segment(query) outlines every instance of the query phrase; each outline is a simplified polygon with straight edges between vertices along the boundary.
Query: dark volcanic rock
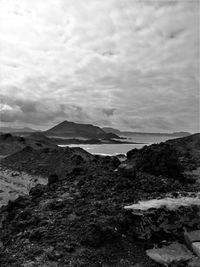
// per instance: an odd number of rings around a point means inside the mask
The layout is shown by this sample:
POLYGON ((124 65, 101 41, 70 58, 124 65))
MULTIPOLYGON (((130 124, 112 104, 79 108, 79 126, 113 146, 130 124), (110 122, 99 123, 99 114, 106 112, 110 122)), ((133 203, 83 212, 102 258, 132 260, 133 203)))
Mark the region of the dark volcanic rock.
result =
POLYGON ((118 240, 120 239, 120 235, 118 232, 117 228, 111 225, 109 221, 102 221, 101 219, 96 222, 94 222, 88 225, 84 231, 81 238, 81 243, 87 246, 96 247, 94 248, 102 246, 104 244, 110 243, 114 243, 118 240))
POLYGON ((154 208, 144 211, 135 212, 130 210, 127 211, 127 219, 130 222, 129 227, 129 233, 132 233, 133 236, 142 239, 152 239, 156 243, 162 242, 164 240, 168 240, 172 241, 176 240, 183 241, 184 238, 183 233, 183 228, 188 230, 193 229, 200 229, 200 207, 196 205, 192 206, 184 207, 182 206, 175 210, 170 210, 165 207, 156 209, 154 208))
POLYGON ((33 198, 37 198, 43 195, 44 193, 47 189, 45 185, 36 185, 35 187, 31 188, 30 192, 29 190, 29 195, 33 197, 33 198))
MULTIPOLYGON (((155 175, 161 175, 175 180, 179 180, 184 183, 191 178, 188 174, 188 171, 190 171, 192 177, 192 170, 196 170, 200 165, 200 134, 196 134, 182 138, 171 140, 164 143, 149 145, 151 146, 146 146, 139 150, 135 148, 127 153, 127 161, 125 161, 121 167, 121 170, 125 172, 129 169, 129 174, 130 172, 134 173, 138 171, 147 173, 155 175)), ((190 179, 191 182, 195 182, 195 180, 190 179)))
POLYGON ((57 182, 59 179, 58 175, 54 174, 51 174, 48 178, 48 185, 50 185, 57 182))
POLYGON ((15 136, 8 133, 9 134, 4 134, 0 135, 0 155, 9 155, 21 150, 25 148, 26 147, 34 148, 35 149, 39 149, 47 147, 53 148, 57 147, 54 142, 47 138, 38 138, 38 136, 36 135, 29 137, 25 137, 15 136))
POLYGON ((46 177, 52 174, 55 174, 61 177, 65 177, 66 173, 70 173, 74 167, 81 166, 85 164, 95 157, 80 148, 76 148, 72 149, 67 147, 65 148, 61 148, 45 148, 40 150, 31 148, 23 148, 25 149, 7 157, 1 161, 2 165, 14 170, 18 170, 27 172, 31 174, 37 175, 41 175, 46 177))
POLYGON ((152 145, 148 147, 146 146, 140 150, 134 150, 127 153, 127 157, 137 171, 142 171, 155 175, 161 175, 166 176, 170 178, 180 179, 184 177, 182 174, 183 170, 178 158, 178 156, 175 149, 173 149, 170 145, 163 143, 159 145, 152 145))
MULTIPOLYGON (((181 239, 183 226, 190 230, 199 229, 199 210, 195 207, 184 207, 174 211, 169 211, 164 208, 150 211, 143 216, 125 211, 124 206, 142 199, 151 199, 165 196, 170 192, 176 195, 178 191, 191 191, 198 190, 197 185, 193 186, 173 178, 169 171, 169 167, 165 161, 168 155, 174 157, 173 150, 166 145, 158 145, 150 148, 151 154, 146 148, 140 152, 136 151, 130 155, 126 163, 137 163, 137 156, 142 159, 145 165, 145 172, 142 166, 135 168, 135 175, 126 175, 122 172, 115 169, 120 167, 120 161, 115 157, 94 156, 79 148, 74 149, 68 148, 45 149, 39 150, 34 149, 30 151, 24 150, 6 158, 2 162, 6 168, 20 169, 30 173, 36 173, 47 177, 52 174, 56 175, 47 186, 37 186, 31 190, 29 196, 19 198, 0 209, 0 239, 4 246, 0 250, 0 263, 1 267, 28 266, 48 266, 49 262, 54 262, 57 267, 72 266, 89 266, 93 267, 112 266, 122 267, 127 266, 154 267, 158 266, 146 256, 145 250, 152 247, 153 242, 160 242, 165 238, 166 242, 175 239, 181 239), (162 164, 158 162, 158 168, 155 163, 158 159, 158 154, 161 159, 162 164), (166 155, 160 155, 165 152, 164 146, 167 150, 166 155), (151 164, 147 162, 148 157, 151 164)), ((176 151, 179 164, 181 152, 176 151)), ((190 156, 193 153, 189 150, 190 156)), ((180 164, 185 169, 185 165, 180 164)))

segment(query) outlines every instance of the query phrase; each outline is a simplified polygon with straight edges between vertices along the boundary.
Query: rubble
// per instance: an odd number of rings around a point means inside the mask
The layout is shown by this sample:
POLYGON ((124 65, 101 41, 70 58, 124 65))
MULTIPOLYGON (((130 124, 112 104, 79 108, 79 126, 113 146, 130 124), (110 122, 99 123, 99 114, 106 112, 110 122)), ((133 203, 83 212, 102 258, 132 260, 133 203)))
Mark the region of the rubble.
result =
MULTIPOLYGON (((188 183, 187 179, 176 179, 170 176, 168 170, 166 176, 163 168, 162 174, 156 175, 137 168, 133 175, 125 175, 120 171, 116 171, 122 163, 115 157, 94 156, 81 149, 63 148, 34 150, 25 149, 2 160, 3 168, 11 168, 16 172, 23 171, 27 173, 49 178, 49 185, 37 185, 29 191, 29 195, 21 196, 17 199, 0 208, 0 239, 3 245, 0 249, 0 267, 36 266, 79 267, 158 267, 157 263, 146 254, 146 250, 152 249, 155 258, 155 247, 167 246, 175 242, 180 244, 176 251, 179 255, 178 261, 183 261, 183 267, 195 265, 199 261, 190 257, 192 253, 184 245, 184 231, 189 233, 200 229, 200 206, 198 200, 199 186, 195 184, 188 183), (129 208, 131 204, 137 205, 142 202, 142 210, 129 208), (188 199, 188 206, 183 202, 188 199), (145 205, 146 201, 152 205, 145 205), (170 201, 166 205, 166 199, 170 201)), ((190 140, 189 144, 196 153, 192 158, 190 168, 197 167, 197 148, 192 145, 190 140)), ((168 259, 171 263, 175 257, 172 245, 170 259, 168 253, 168 259)), ((181 150, 176 152, 179 162, 184 169, 185 160, 183 165, 180 160, 181 150)), ((153 148, 156 156, 156 150, 164 152, 158 145, 153 148)), ((151 158, 151 153, 145 151, 151 158)), ((163 166, 159 165, 157 171, 163 166)))

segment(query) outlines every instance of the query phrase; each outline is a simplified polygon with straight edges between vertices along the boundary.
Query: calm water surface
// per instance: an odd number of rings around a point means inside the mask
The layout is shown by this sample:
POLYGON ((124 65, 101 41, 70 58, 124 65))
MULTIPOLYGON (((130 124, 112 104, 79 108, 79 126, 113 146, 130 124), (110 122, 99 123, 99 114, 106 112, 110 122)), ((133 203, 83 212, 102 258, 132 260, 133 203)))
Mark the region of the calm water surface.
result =
POLYGON ((82 144, 65 145, 61 145, 59 146, 66 147, 64 146, 75 147, 80 147, 92 154, 112 155, 121 154, 125 154, 130 150, 135 148, 139 149, 146 145, 150 145, 150 144, 163 142, 173 137, 169 138, 169 136, 161 135, 157 136, 147 135, 149 134, 142 135, 134 134, 136 135, 127 138, 127 142, 128 141, 136 142, 138 144, 94 144, 92 145, 88 144, 80 145, 82 144))
MULTIPOLYGON (((92 145, 88 145, 84 144, 86 145, 68 145, 66 146, 73 147, 80 147, 92 154, 112 155, 121 154, 125 154, 130 150, 136 148, 140 149, 141 148, 146 144, 104 144, 92 145)), ((65 145, 62 145, 62 147, 65 147, 65 145)))

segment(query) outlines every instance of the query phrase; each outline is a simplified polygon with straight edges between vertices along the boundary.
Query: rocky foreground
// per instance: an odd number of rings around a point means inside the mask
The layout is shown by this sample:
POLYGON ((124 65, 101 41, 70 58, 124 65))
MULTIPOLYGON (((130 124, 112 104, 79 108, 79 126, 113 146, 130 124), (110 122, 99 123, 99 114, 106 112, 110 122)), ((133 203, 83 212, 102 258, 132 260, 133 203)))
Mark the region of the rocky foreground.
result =
POLYGON ((9 201, 8 205, 1 207, 0 214, 0 266, 16 266, 32 267, 37 266, 106 267, 114 266, 119 267, 157 267, 159 263, 168 266, 200 266, 197 255, 198 247, 194 251, 189 241, 185 243, 185 238, 191 232, 200 230, 200 216, 199 193, 200 179, 199 175, 200 165, 200 134, 190 136, 147 147, 140 150, 132 150, 127 153, 127 160, 122 163, 117 157, 106 157, 92 155, 81 149, 49 147, 39 149, 29 146, 1 160, 2 168, 38 176, 48 179, 48 185, 37 185, 31 189, 29 195, 21 196, 14 201, 9 201), (166 251, 173 251, 171 258, 167 263, 156 260, 160 254, 166 259, 166 251), (173 258, 176 249, 180 257, 182 252, 187 250, 186 257, 173 258), (174 208, 168 208, 175 202, 179 204, 174 208), (154 252, 158 248, 163 250, 154 252), (185 205, 189 198, 189 204, 185 205))

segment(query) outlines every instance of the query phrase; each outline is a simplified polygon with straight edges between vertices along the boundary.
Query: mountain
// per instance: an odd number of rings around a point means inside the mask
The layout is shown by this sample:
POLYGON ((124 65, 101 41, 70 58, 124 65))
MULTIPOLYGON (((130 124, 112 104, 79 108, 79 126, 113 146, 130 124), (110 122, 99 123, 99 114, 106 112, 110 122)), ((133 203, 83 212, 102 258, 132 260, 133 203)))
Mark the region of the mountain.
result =
POLYGON ((191 133, 187 132, 178 132, 168 133, 152 132, 139 132, 125 131, 121 131, 117 129, 109 127, 103 127, 102 129, 107 133, 112 133, 116 134, 120 136, 124 136, 141 135, 146 135, 159 136, 166 135, 164 136, 179 137, 183 137, 191 135, 191 133))
POLYGON ((121 134, 121 131, 120 130, 109 127, 103 127, 102 129, 107 133, 113 133, 119 135, 121 134))
POLYGON ((113 133, 107 133, 102 129, 100 127, 89 124, 81 124, 68 121, 63 121, 63 122, 44 132, 42 133, 48 136, 59 137, 70 137, 77 138, 75 137, 90 138, 105 139, 116 138, 120 138, 120 137, 113 133))

